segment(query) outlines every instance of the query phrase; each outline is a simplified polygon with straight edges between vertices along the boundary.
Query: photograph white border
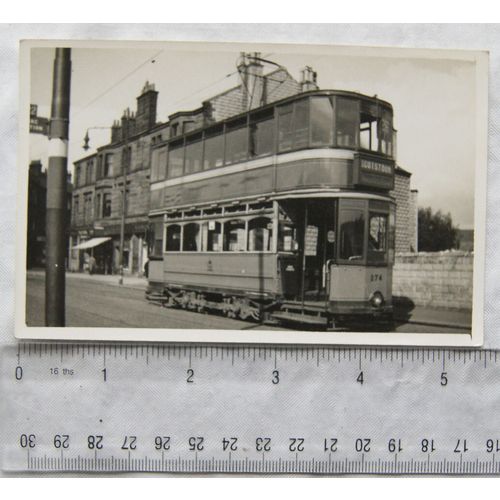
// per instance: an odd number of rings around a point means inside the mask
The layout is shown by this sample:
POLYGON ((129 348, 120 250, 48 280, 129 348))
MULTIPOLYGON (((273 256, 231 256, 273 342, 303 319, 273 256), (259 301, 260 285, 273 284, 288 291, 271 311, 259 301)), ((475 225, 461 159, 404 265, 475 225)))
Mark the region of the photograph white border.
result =
POLYGON ((488 93, 488 52, 475 50, 421 49, 327 45, 289 44, 178 42, 59 40, 23 40, 20 47, 20 77, 18 149, 18 192, 16 239, 16 275, 15 334, 18 339, 76 341, 88 341, 231 343, 342 345, 417 346, 447 346, 475 347, 483 345, 484 329, 484 291, 487 175, 488 93), (460 333, 455 334, 330 332, 247 330, 209 330, 134 328, 26 327, 26 261, 27 195, 29 152, 28 147, 29 139, 30 53, 31 48, 58 46, 77 48, 164 48, 169 46, 178 50, 192 51, 196 47, 200 50, 241 52, 272 49, 274 51, 357 56, 372 56, 438 59, 442 58, 474 62, 476 66, 475 100, 476 104, 476 137, 474 220, 474 259, 473 284, 472 335, 460 333))

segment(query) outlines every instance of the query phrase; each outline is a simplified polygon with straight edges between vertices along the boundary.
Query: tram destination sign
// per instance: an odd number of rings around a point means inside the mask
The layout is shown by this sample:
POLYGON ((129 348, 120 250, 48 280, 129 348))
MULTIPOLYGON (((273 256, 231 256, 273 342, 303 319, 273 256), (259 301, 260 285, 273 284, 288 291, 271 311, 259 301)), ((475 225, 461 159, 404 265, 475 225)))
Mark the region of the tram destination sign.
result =
POLYGON ((394 189, 394 162, 391 160, 384 160, 380 158, 366 155, 355 155, 353 173, 353 184, 356 185, 386 189, 394 189))

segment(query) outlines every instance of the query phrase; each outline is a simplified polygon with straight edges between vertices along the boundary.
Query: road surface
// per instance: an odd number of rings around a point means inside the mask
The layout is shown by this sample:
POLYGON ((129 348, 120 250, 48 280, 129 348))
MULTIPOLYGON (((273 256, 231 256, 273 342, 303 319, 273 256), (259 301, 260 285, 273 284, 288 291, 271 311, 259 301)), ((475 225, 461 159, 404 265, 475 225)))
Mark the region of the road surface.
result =
MULTIPOLYGON (((282 328, 231 319, 215 314, 202 314, 190 311, 160 307, 147 302, 144 297, 144 291, 138 288, 122 287, 85 279, 71 278, 66 279, 66 327, 114 327, 137 328, 175 328, 194 329, 273 330, 282 328)), ((28 275, 27 286, 26 317, 28 326, 44 326, 44 306, 45 286, 43 274, 28 275)), ((400 321, 393 331, 407 333, 468 333, 464 329, 400 321)))

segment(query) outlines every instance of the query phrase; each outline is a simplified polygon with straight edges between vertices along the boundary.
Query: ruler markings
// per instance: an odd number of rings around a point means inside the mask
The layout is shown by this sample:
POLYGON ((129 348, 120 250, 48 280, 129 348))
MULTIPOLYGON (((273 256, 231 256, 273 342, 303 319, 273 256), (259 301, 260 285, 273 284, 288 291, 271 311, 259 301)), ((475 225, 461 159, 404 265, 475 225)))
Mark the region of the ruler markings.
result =
MULTIPOLYGON (((242 348, 243 358, 237 355, 241 352, 228 347, 215 347, 217 359, 231 356, 231 366, 239 367, 239 362, 251 359, 262 369, 268 359, 272 359, 277 369, 278 354, 284 364, 288 361, 288 348, 291 355, 295 349, 295 362, 307 366, 330 370, 336 365, 320 363, 320 353, 322 359, 335 360, 335 354, 339 363, 355 362, 361 369, 363 359, 376 359, 379 355, 381 366, 386 361, 402 370, 416 370, 415 361, 426 365, 426 360, 434 364, 440 360, 444 370, 461 372, 459 366, 478 365, 484 370, 497 365, 498 359, 495 351, 479 352, 464 350, 421 349, 404 351, 391 348, 365 350, 357 348, 346 348, 294 349, 287 347, 283 349, 260 348, 257 352, 255 347, 242 348)), ((391 473, 498 473, 499 468, 494 455, 487 461, 474 455, 467 460, 462 452, 457 460, 445 457, 433 462, 428 454, 427 466, 419 460, 399 461, 399 455, 394 456, 394 465, 379 460, 374 462, 362 454, 361 461, 346 458, 340 470, 329 454, 327 464, 317 456, 302 460, 297 453, 293 463, 288 461, 275 463, 263 453, 261 462, 250 462, 250 467, 264 471, 287 471, 314 472, 326 470, 334 470, 361 473, 380 473, 384 471, 391 473)), ((194 461, 186 459, 176 463, 174 467, 166 461, 162 451, 162 460, 152 459, 146 454, 143 459, 132 458, 129 450, 127 459, 118 457, 118 464, 113 465, 113 459, 97 457, 96 452, 93 459, 78 454, 78 463, 64 456, 62 448, 58 456, 31 457, 28 447, 24 462, 29 469, 54 470, 66 469, 77 470, 93 469, 112 470, 117 467, 121 470, 149 470, 164 469, 182 471, 188 467, 190 471, 211 470, 246 472, 238 460, 218 459, 212 467, 209 462, 196 456, 194 461)), ((25 377, 21 384, 37 382, 29 372, 38 366, 36 359, 47 357, 52 367, 51 358, 56 357, 65 363, 76 362, 80 370, 86 371, 93 365, 91 360, 95 359, 98 366, 107 366, 106 354, 113 351, 114 359, 132 360, 143 356, 148 366, 149 346, 98 347, 94 346, 51 346, 46 344, 27 344, 16 347, 12 357, 18 366, 25 365, 25 377), (78 357, 86 360, 84 364, 77 362, 78 357)), ((156 353, 156 357, 170 358, 171 351, 177 359, 191 363, 193 353, 196 359, 203 361, 203 350, 185 346, 151 346, 151 352, 156 353)), ((374 375, 387 377, 391 372, 384 367, 384 371, 376 371, 374 375)), ((497 426, 490 437, 496 439, 500 432, 497 426)), ((477 377, 477 373, 469 369, 464 376, 470 373, 477 377)), ((87 372, 85 381, 88 385, 91 377, 87 372)), ((208 365, 201 365, 197 370, 206 370, 208 365)), ((336 372, 345 376, 346 371, 336 372)), ((450 385, 454 381, 455 377, 450 379, 450 385)), ((477 442, 475 452, 479 450, 477 442)), ((205 354, 209 353, 206 346, 205 354)), ((373 380, 372 387, 377 381, 373 380)))

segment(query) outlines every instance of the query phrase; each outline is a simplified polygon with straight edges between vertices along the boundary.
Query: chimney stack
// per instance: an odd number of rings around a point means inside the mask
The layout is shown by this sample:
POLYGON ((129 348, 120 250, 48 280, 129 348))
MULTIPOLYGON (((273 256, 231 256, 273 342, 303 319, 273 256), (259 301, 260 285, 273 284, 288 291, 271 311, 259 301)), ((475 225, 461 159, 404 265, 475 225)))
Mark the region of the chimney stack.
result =
POLYGON ((111 129, 111 143, 115 143, 120 141, 122 138, 122 131, 121 127, 120 122, 119 120, 114 120, 111 129))
POLYGON ((155 126, 157 113, 157 101, 158 93, 155 89, 155 85, 146 81, 141 94, 137 99, 136 131, 138 133, 148 130, 155 126))
POLYGON ((136 133, 136 118, 133 112, 130 111, 130 108, 127 108, 124 112, 121 119, 121 125, 122 139, 130 137, 136 133))
POLYGON ((317 84, 317 73, 309 66, 307 66, 301 70, 301 82, 300 80, 301 87, 301 91, 304 92, 314 90, 318 90, 319 88, 317 84))
POLYGON ((241 61, 238 66, 238 71, 242 81, 242 110, 245 111, 261 106, 265 104, 265 95, 263 71, 263 66, 260 61, 261 53, 257 52, 251 53, 247 53, 241 52, 241 61))

